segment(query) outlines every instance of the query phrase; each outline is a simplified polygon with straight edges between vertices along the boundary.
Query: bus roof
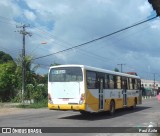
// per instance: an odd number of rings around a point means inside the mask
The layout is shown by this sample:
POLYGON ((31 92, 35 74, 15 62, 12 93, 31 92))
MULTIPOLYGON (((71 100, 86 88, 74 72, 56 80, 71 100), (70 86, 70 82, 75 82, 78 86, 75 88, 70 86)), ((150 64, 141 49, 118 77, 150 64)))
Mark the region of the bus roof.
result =
POLYGON ((109 70, 98 68, 84 65, 80 65, 70 64, 66 64, 68 65, 63 65, 51 66, 50 69, 52 68, 65 67, 77 67, 86 68, 84 69, 89 70, 99 72, 107 73, 115 75, 123 76, 128 77, 140 79, 140 77, 135 75, 126 74, 126 73, 117 72, 109 70))

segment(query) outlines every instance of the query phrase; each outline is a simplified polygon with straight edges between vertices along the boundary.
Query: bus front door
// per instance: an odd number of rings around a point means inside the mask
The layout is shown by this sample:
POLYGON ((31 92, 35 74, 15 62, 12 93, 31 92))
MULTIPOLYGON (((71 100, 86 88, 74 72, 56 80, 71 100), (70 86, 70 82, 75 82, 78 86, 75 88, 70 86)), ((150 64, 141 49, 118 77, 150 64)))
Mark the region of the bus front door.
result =
POLYGON ((103 85, 104 83, 102 82, 104 82, 102 77, 101 79, 100 77, 99 82, 99 110, 104 110, 104 95, 103 88, 104 90, 103 85))

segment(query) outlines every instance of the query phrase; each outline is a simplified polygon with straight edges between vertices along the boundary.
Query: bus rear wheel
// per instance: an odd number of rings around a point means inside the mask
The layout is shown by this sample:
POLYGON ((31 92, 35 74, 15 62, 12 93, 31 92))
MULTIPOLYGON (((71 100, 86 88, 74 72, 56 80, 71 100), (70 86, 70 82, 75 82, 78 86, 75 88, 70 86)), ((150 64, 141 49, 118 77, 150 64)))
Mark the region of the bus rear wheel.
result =
POLYGON ((115 113, 115 102, 112 100, 110 103, 110 112, 109 110, 111 116, 112 115, 115 113))

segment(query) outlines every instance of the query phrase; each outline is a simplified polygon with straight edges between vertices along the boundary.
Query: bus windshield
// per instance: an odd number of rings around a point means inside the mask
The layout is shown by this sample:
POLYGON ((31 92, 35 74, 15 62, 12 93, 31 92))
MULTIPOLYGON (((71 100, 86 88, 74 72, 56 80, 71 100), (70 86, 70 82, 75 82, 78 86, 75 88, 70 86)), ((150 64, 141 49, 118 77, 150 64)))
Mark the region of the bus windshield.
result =
POLYGON ((49 78, 49 82, 77 82, 77 81, 79 82, 83 80, 82 71, 83 70, 79 67, 61 67, 57 68, 52 68, 50 71, 49 78))

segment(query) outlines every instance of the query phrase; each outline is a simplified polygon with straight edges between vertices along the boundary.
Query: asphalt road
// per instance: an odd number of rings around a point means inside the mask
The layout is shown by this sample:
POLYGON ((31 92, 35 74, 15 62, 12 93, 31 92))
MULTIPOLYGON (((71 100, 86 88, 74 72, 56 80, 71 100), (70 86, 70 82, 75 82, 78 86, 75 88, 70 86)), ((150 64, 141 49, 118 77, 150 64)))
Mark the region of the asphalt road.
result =
MULTIPOLYGON (((147 99, 143 100, 143 104, 138 106, 133 110, 129 109, 125 109, 117 110, 115 114, 111 117, 108 112, 100 113, 85 117, 80 114, 79 112, 67 111, 58 111, 48 110, 47 108, 41 109, 27 109, 21 110, 18 112, 14 113, 14 111, 9 114, 4 115, 0 115, 0 127, 146 127, 150 125, 151 124, 150 122, 155 125, 160 124, 160 104, 155 97, 150 99, 147 99)), ((85 133, 83 135, 92 136, 102 136, 115 135, 117 134, 93 133, 85 133)), ((65 133, 67 134, 62 133, 56 135, 64 135, 68 136, 72 134, 65 133)), ((45 135, 54 135, 56 134, 42 134, 45 135)), ((75 135, 77 136, 78 135, 82 135, 82 134, 79 133, 75 135)), ((129 134, 132 135, 136 135, 134 134, 129 134)), ((63 128, 62 131, 63 133, 63 128)))

